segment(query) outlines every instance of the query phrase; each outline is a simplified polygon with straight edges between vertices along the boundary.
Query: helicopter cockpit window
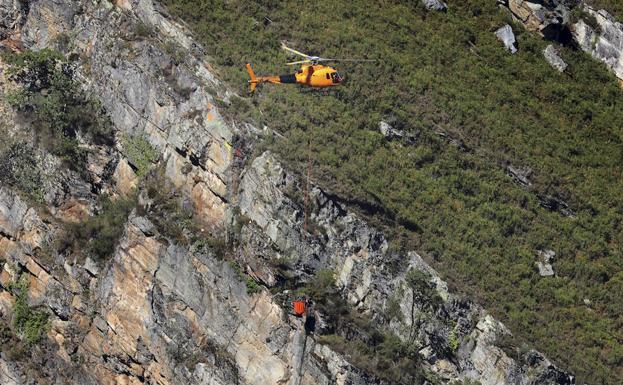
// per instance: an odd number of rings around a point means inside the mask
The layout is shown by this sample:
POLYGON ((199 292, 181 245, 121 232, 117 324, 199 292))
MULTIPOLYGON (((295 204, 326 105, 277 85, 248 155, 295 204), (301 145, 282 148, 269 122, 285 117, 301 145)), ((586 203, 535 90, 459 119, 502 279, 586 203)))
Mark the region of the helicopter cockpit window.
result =
POLYGON ((331 78, 333 83, 340 83, 340 82, 342 79, 341 75, 337 72, 333 72, 335 73, 331 73, 331 78))
POLYGON ((326 79, 329 80, 330 78, 330 74, 328 73, 326 73, 326 79))

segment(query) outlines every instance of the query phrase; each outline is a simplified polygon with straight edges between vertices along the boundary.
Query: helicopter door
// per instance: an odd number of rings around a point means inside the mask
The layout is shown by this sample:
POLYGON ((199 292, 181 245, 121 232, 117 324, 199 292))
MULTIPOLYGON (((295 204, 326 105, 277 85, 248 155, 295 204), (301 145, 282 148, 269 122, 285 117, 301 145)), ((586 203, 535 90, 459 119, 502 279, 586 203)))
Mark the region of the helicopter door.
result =
POLYGON ((279 78, 280 83, 296 83, 296 78, 294 74, 289 74, 287 75, 280 75, 279 78))

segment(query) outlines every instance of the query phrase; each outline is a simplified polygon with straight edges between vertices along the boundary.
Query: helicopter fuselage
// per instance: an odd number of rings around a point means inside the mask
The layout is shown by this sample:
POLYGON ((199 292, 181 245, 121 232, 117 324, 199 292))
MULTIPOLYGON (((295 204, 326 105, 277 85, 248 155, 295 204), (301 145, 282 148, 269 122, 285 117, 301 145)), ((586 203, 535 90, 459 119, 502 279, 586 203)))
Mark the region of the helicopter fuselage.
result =
POLYGON ((320 65, 316 64, 317 65, 305 65, 301 67, 301 69, 297 71, 295 75, 296 83, 314 87, 324 87, 337 86, 343 81, 343 77, 332 67, 320 65))
POLYGON ((264 82, 276 84, 299 84, 310 87, 321 88, 336 86, 340 84, 344 79, 334 68, 317 64, 308 65, 304 65, 294 74, 274 76, 255 76, 249 64, 247 64, 247 69, 251 78, 249 82, 251 86, 251 91, 254 91, 257 85, 264 82))

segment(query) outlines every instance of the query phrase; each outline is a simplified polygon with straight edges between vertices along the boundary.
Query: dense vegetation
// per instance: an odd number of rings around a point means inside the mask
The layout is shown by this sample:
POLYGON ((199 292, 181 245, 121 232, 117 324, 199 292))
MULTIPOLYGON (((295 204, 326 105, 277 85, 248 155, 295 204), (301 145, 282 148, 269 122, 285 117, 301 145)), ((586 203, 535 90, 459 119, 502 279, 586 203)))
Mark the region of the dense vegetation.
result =
POLYGON ((190 24, 227 81, 243 95, 246 91, 245 62, 253 63, 257 74, 279 72, 288 57, 278 49, 280 40, 285 39, 296 49, 329 57, 378 57, 377 64, 339 64, 348 81, 328 94, 286 86, 266 86, 254 97, 233 101, 234 113, 275 129, 285 137, 270 144, 294 170, 304 169, 309 149, 313 155, 312 178, 367 213, 397 226, 406 245, 424 252, 452 284, 475 297, 525 341, 534 345, 589 384, 617 384, 623 382, 623 247, 623 175, 623 96, 614 77, 600 64, 570 47, 561 47, 562 55, 571 67, 562 75, 548 66, 541 53, 547 43, 515 25, 520 53, 510 56, 491 33, 511 19, 490 0, 451 2, 448 13, 428 12, 417 2, 316 1, 314 8, 295 1, 276 2, 164 0, 170 11, 190 24), (540 278, 535 266, 538 249, 554 249, 556 277, 540 278), (387 140, 377 130, 381 120, 413 136, 414 143, 387 140), (529 167, 531 186, 521 187, 504 173, 507 165, 529 167), (568 203, 571 213, 556 209, 568 203))

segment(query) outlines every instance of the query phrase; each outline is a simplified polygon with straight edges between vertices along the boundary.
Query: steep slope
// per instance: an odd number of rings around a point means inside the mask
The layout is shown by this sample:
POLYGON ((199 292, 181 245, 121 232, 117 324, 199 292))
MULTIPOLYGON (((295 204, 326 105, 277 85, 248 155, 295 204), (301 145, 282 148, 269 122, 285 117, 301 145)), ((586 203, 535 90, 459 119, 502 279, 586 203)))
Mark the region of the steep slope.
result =
MULTIPOLYGON (((218 82, 189 33, 157 12, 151 1, 86 2, 41 0, 36 2, 2 1, 3 46, 18 50, 57 48, 74 62, 67 64, 46 50, 29 58, 39 65, 25 72, 26 81, 11 71, 25 56, 5 56, 2 62, 2 135, 27 147, 9 153, 8 160, 32 152, 27 171, 15 165, 3 171, 0 189, 0 303, 2 350, 0 357, 0 381, 4 384, 43 383, 352 384, 397 383, 384 367, 363 361, 377 346, 392 346, 390 366, 405 359, 415 373, 409 382, 445 383, 476 380, 484 384, 571 384, 574 380, 536 352, 510 351, 514 359, 497 346, 509 332, 480 307, 449 292, 440 277, 414 252, 390 250, 385 237, 321 190, 313 186, 307 208, 297 199, 303 184, 268 151, 255 156, 252 144, 272 132, 222 118, 216 102, 235 98, 218 82), (115 137, 113 146, 87 139, 99 131, 63 133, 72 144, 40 141, 44 126, 37 102, 54 111, 55 82, 66 78, 74 73, 87 94, 101 102, 115 137), (300 288, 326 270, 333 269, 337 284, 324 287, 326 296, 318 295, 317 334, 307 335, 302 320, 288 314, 288 287, 300 288), (14 91, 24 80, 32 89, 32 99, 16 99, 14 91), (115 234, 111 256, 98 241, 115 234), (308 210, 314 231, 303 232, 304 212, 308 210), (35 111, 10 108, 7 102, 20 100, 35 111), (78 163, 66 162, 56 151, 71 151, 78 163), (362 343, 341 351, 336 341, 362 343), (362 353, 349 348, 363 345, 373 350, 362 353), (340 313, 332 312, 327 303, 342 306, 340 313), (25 183, 23 175, 34 176, 37 183, 25 183), (84 231, 93 238, 79 240, 84 231)), ((76 98, 86 115, 89 102, 76 98)))
POLYGON ((539 347, 574 371, 582 381, 617 384, 622 381, 622 333, 621 292, 623 223, 621 194, 622 96, 618 80, 612 70, 620 58, 618 26, 607 18, 592 18, 579 1, 449 1, 446 13, 431 12, 419 2, 317 1, 313 9, 295 1, 274 3, 229 1, 165 1, 172 13, 188 22, 226 79, 243 95, 248 74, 237 63, 251 62, 258 74, 279 72, 290 58, 278 48, 280 39, 308 53, 332 56, 379 58, 379 64, 338 64, 347 79, 345 86, 326 95, 284 87, 265 87, 252 99, 243 98, 231 109, 277 131, 283 136, 267 144, 293 170, 306 170, 311 152, 311 176, 335 197, 401 236, 391 236, 394 246, 418 250, 454 287, 475 298, 513 330, 524 341, 539 347), (533 19, 554 22, 548 38, 567 36, 562 43, 547 40, 518 22, 527 16, 516 17, 505 5, 512 3, 536 11, 533 19), (572 32, 579 20, 598 31, 600 22, 607 33, 589 36, 598 47, 595 61, 578 46, 572 32), (506 24, 515 34, 518 52, 512 56, 493 33, 506 24), (545 48, 551 45, 569 67, 562 73, 551 67, 544 57, 545 48), (553 276, 541 277, 538 268, 545 251, 554 251, 553 276))

